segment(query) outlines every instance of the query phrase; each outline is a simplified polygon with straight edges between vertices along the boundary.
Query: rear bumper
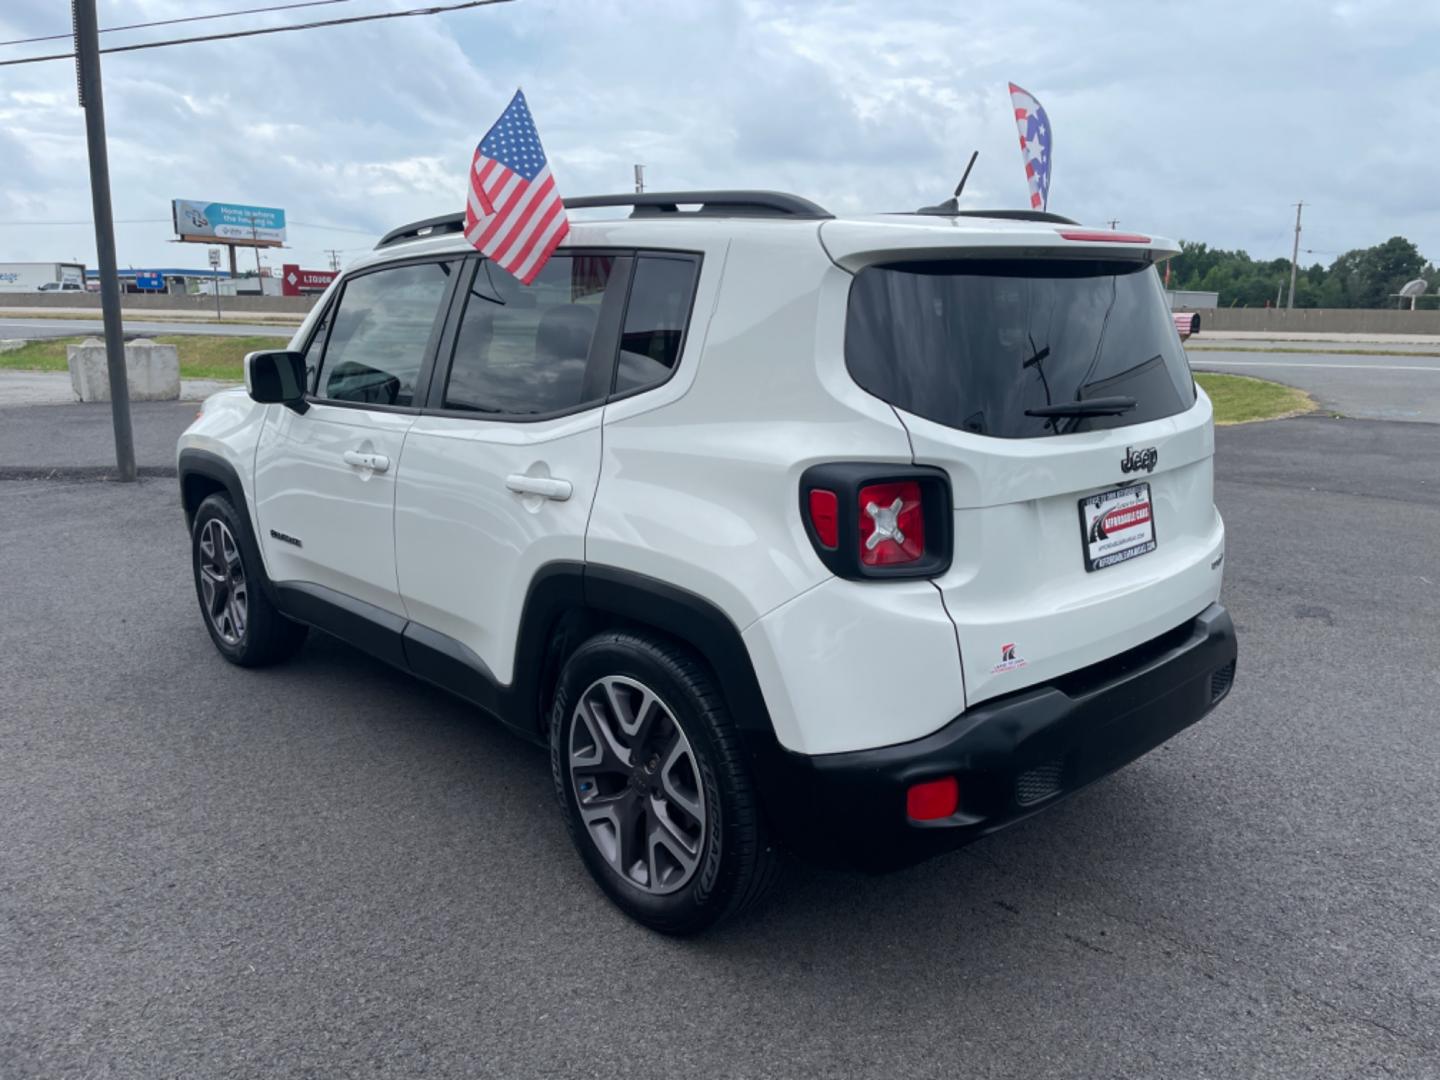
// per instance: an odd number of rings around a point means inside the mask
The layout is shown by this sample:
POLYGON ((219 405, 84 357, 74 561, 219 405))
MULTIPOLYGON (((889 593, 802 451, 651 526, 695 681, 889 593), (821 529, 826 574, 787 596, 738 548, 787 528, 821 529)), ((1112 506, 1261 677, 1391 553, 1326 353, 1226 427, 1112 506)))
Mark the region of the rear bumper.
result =
POLYGON ((798 853, 824 862, 873 870, 895 869, 963 845, 1036 812, 1138 758, 1201 718, 1229 692, 1237 654, 1233 625, 1226 610, 1216 603, 1187 623, 1133 650, 1048 683, 984 702, 928 737, 899 745, 848 753, 806 756, 775 748, 757 768, 768 817, 784 842, 798 853), (939 821, 916 823, 906 816, 906 791, 911 784, 947 776, 958 778, 961 805, 954 816, 939 821))

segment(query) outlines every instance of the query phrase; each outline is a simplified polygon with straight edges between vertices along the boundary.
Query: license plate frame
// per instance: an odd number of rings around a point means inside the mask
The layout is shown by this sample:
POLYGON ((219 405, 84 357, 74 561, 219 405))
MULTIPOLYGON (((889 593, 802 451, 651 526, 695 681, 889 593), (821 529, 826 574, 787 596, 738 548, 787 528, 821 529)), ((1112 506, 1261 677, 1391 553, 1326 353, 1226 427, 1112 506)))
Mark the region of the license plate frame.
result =
POLYGON ((1081 498, 1078 502, 1082 550, 1086 572, 1093 572, 1126 562, 1155 551, 1158 544, 1150 482, 1138 482, 1112 488, 1081 498), (1129 534, 1133 530, 1140 530, 1132 535, 1118 536, 1121 532, 1129 534))

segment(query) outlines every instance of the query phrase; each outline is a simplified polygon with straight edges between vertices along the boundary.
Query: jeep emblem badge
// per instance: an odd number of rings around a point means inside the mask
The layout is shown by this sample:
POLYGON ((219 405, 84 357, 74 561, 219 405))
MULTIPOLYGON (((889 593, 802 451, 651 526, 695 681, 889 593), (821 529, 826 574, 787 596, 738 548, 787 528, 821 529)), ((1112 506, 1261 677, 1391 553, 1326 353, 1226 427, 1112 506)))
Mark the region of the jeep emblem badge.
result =
POLYGON ((1126 455, 1122 458, 1121 467, 1123 473, 1143 471, 1149 473, 1153 471, 1158 461, 1158 452, 1155 446, 1138 450, 1132 447, 1127 447, 1126 455))

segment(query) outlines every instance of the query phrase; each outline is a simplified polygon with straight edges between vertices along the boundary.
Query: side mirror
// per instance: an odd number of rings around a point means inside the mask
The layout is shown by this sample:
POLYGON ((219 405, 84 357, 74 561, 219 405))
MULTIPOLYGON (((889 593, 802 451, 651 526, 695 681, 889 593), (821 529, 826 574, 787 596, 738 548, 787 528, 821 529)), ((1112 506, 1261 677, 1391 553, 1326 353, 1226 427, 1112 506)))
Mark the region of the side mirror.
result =
POLYGON ((309 407, 305 400, 306 382, 305 358, 302 353, 283 350, 250 352, 244 359, 244 373, 246 390, 251 398, 258 403, 281 403, 303 414, 309 407))

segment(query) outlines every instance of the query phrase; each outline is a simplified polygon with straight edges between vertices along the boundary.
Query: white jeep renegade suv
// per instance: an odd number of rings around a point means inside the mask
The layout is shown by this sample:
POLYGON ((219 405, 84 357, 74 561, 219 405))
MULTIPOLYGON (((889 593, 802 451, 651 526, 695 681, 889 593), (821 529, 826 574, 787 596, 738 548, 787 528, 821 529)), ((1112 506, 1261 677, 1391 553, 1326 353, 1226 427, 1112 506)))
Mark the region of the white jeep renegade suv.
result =
POLYGON ((691 934, 746 905, 770 882, 781 847, 834 863, 885 870, 957 847, 1028 815, 1140 756, 1201 717, 1230 689, 1236 639, 1219 597, 1225 534, 1212 500, 1212 407, 1193 381, 1154 266, 1176 252, 1170 241, 1079 227, 1052 214, 954 209, 837 219, 805 199, 769 192, 695 192, 574 199, 569 207, 632 206, 628 219, 581 222, 528 287, 467 247, 456 215, 396 229, 328 289, 286 350, 248 356, 245 390, 216 394, 179 442, 179 474, 200 603, 209 634, 228 661, 253 667, 292 655, 312 625, 463 697, 550 750, 556 793, 582 859, 600 886, 627 914, 660 931, 691 934))

